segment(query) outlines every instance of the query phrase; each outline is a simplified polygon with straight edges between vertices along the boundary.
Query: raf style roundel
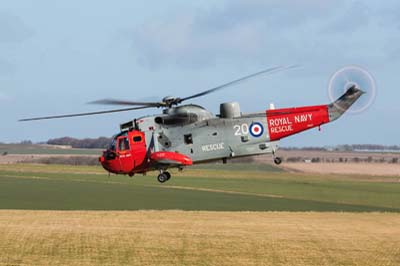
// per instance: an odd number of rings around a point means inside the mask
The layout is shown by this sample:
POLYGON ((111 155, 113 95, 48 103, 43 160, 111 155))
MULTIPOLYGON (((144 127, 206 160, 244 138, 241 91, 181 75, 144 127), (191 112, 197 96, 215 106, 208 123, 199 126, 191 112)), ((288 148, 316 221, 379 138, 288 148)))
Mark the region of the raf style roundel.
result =
POLYGON ((261 123, 255 122, 250 125, 250 134, 254 137, 259 137, 263 134, 264 130, 264 129, 261 123))

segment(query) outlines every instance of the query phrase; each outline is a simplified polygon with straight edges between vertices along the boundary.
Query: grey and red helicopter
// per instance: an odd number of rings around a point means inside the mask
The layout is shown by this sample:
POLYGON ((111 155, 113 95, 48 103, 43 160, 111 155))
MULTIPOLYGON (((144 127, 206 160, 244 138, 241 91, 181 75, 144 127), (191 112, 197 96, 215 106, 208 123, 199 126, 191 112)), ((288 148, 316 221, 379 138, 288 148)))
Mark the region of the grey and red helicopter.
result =
POLYGON ((277 109, 272 108, 258 112, 245 114, 241 112, 239 103, 235 102, 220 103, 220 113, 216 116, 199 105, 191 104, 181 105, 182 103, 226 88, 259 75, 270 74, 289 69, 295 66, 270 68, 193 95, 181 98, 168 96, 157 102, 144 102, 109 99, 99 100, 91 103, 111 105, 131 106, 126 108, 95 112, 52 116, 23 119, 19 121, 28 121, 104 114, 150 108, 162 108, 162 114, 146 116, 134 119, 120 125, 120 132, 113 137, 111 143, 99 158, 101 164, 109 173, 122 174, 132 176, 137 173, 144 173, 154 170, 159 171, 157 179, 162 183, 170 179, 171 175, 167 169, 174 168, 182 169, 193 164, 220 160, 224 162, 232 158, 264 154, 272 154, 275 163, 280 164, 282 159, 276 156, 279 140, 298 133, 336 120, 358 100, 364 93, 356 82, 346 82, 340 96, 330 104, 277 109))

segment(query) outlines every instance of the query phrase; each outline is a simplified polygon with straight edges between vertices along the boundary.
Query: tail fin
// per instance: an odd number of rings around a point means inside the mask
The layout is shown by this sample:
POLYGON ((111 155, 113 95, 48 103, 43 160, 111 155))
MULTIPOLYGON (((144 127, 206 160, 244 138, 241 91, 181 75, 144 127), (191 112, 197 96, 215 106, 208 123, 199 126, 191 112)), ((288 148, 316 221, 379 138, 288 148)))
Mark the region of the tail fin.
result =
POLYGON ((352 86, 339 98, 334 102, 328 105, 328 110, 330 122, 331 122, 337 119, 357 101, 365 92, 357 88, 355 87, 357 86, 352 86))
POLYGON ((364 92, 354 86, 352 86, 339 98, 334 102, 328 105, 324 105, 300 107, 268 110, 266 112, 269 135, 271 141, 277 140, 306 130, 312 128, 321 126, 323 124, 331 122, 339 118, 364 92))

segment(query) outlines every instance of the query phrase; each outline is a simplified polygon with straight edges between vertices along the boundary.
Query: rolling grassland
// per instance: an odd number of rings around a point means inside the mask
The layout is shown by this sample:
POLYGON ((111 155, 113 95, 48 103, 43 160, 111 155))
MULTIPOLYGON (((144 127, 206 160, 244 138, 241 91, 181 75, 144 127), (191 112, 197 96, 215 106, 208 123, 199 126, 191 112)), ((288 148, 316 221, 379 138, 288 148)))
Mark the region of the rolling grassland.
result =
POLYGON ((183 172, 173 172, 172 180, 160 185, 155 178, 155 173, 131 178, 124 176, 109 176, 100 167, 27 164, 0 164, 0 266, 11 265, 349 265, 400 265, 400 183, 395 176, 380 176, 325 174, 314 174, 287 172, 269 165, 253 165, 199 166, 183 172))

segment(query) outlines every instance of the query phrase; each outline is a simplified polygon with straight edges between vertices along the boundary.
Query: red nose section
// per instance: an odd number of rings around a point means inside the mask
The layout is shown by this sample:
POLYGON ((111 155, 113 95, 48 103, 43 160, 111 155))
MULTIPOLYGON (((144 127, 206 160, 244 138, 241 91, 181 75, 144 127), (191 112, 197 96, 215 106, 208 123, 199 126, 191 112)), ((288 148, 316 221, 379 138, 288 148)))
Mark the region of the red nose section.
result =
POLYGON ((104 155, 103 155, 99 157, 99 161, 100 163, 106 171, 111 172, 113 172, 111 168, 110 170, 109 163, 107 163, 107 161, 104 155))
POLYGON ((131 130, 128 132, 122 132, 115 136, 113 140, 108 149, 104 151, 101 157, 99 157, 99 161, 106 170, 113 173, 120 174, 131 174, 140 172, 144 172, 148 166, 148 162, 146 145, 145 136, 143 132, 136 130, 131 130))
POLYGON ((103 153, 103 155, 99 157, 99 161, 103 167, 106 171, 114 173, 118 173, 119 171, 119 169, 114 169, 114 167, 116 163, 117 160, 113 159, 114 160, 107 160, 106 156, 103 153))

